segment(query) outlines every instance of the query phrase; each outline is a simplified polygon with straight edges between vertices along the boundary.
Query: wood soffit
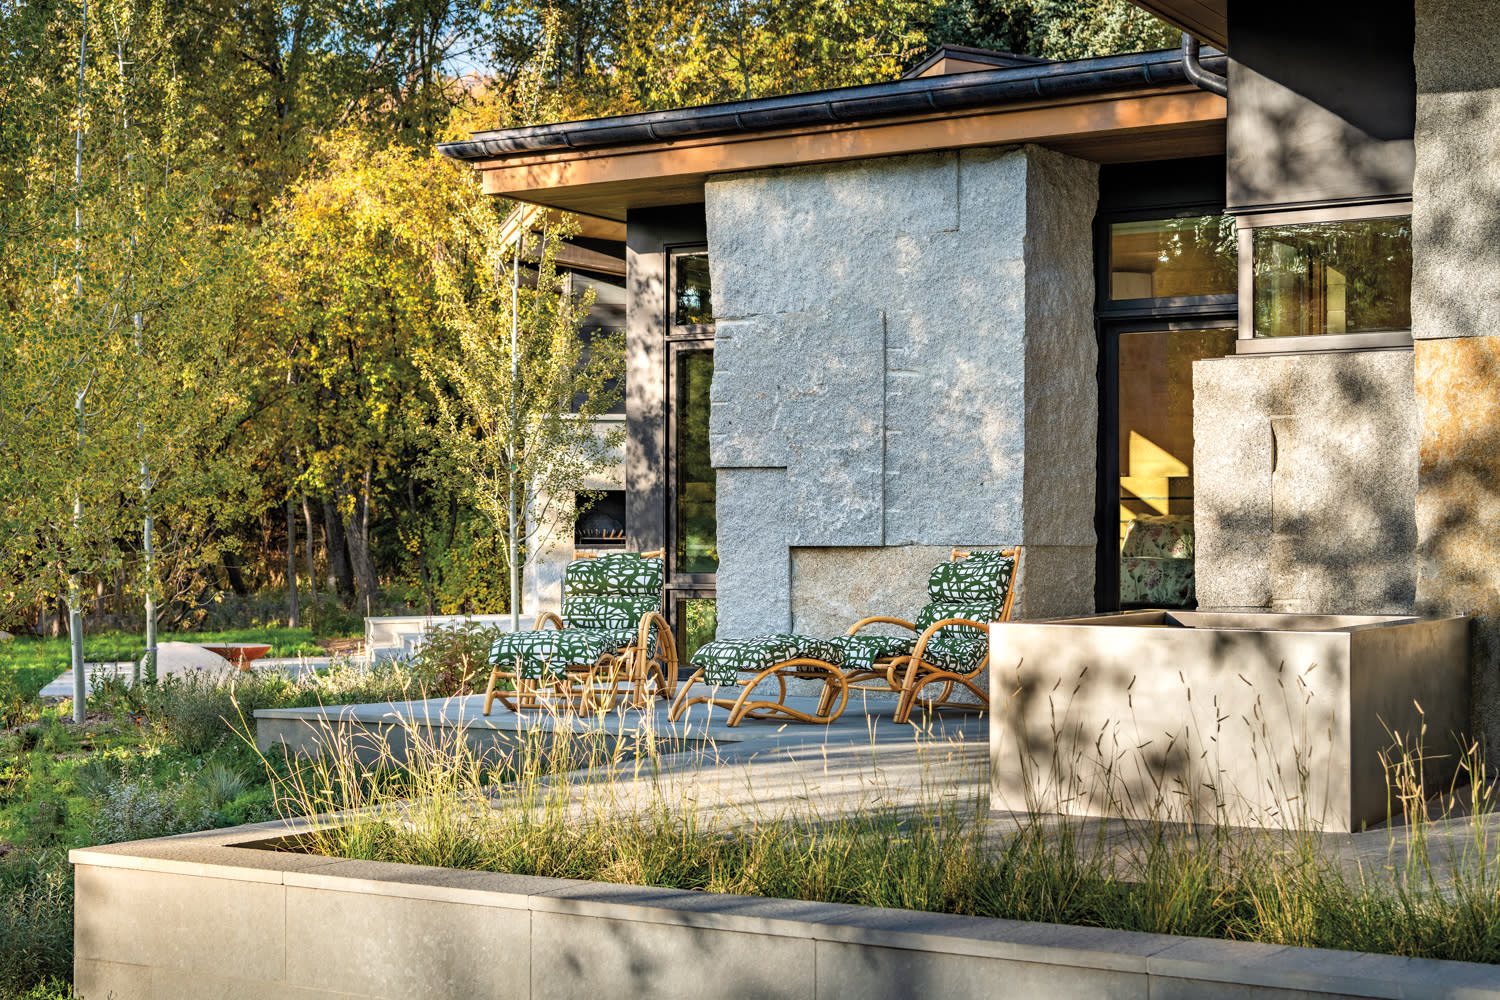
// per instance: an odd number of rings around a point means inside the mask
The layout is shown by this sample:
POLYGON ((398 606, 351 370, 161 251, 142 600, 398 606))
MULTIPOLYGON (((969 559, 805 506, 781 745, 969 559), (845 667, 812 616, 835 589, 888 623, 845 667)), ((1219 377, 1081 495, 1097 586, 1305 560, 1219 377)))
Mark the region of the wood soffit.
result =
POLYGON ((1228 29, 1227 0, 1130 0, 1137 6, 1144 8, 1175 27, 1188 32, 1223 51, 1228 51, 1228 29))
POLYGON ((1008 105, 1003 108, 727 136, 657 142, 605 149, 519 154, 472 161, 482 173, 484 192, 622 222, 630 209, 703 202, 705 181, 712 174, 972 147, 1032 143, 1103 164, 1223 154, 1225 103, 1220 97, 1187 86, 1078 102, 1008 105))

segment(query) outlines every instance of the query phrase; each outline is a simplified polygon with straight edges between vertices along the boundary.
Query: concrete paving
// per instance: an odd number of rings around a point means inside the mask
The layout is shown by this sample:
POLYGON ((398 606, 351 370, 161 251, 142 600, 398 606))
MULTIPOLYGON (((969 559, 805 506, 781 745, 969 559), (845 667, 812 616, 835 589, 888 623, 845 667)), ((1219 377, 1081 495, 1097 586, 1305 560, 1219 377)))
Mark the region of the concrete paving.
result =
MULTIPOLYGON (((315 672, 321 667, 327 667, 330 662, 330 657, 265 657, 254 662, 253 671, 275 671, 296 678, 315 672)), ((89 694, 93 692, 96 677, 108 677, 129 679, 134 676, 135 665, 133 661, 118 661, 114 662, 93 662, 86 664, 85 682, 89 694)), ((74 672, 69 668, 40 690, 38 697, 73 697, 74 672)))

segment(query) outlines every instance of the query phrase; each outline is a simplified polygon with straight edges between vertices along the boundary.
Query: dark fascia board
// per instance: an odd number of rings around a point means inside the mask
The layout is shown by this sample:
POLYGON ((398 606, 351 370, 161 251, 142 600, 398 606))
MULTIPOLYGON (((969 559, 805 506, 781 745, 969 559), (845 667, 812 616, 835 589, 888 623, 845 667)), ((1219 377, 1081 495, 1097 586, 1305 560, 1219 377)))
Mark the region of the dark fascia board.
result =
MULTIPOLYGON (((451 159, 472 161, 573 150, 589 150, 786 129, 866 122, 924 114, 944 114, 1025 102, 1082 100, 1102 94, 1188 84, 1178 50, 1029 65, 657 112, 475 133, 469 140, 439 144, 438 149, 451 159)), ((1205 67, 1220 74, 1227 72, 1225 57, 1211 54, 1203 59, 1205 67)))
POLYGON ((953 59, 966 62, 983 64, 997 68, 1009 68, 1049 63, 1053 61, 1045 58, 968 46, 945 43, 939 46, 928 56, 915 66, 902 75, 902 79, 918 78, 929 69, 944 59, 953 59))

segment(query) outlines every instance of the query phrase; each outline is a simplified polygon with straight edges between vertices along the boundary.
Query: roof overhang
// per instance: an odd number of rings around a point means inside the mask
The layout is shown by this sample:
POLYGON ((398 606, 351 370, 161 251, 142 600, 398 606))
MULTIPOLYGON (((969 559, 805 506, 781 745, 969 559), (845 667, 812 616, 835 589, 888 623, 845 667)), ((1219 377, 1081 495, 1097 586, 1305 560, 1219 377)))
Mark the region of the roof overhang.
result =
POLYGON ((1185 31, 1223 51, 1228 51, 1228 27, 1227 0, 1130 0, 1134 4, 1147 10, 1168 23, 1185 31))
POLYGON ((1225 100, 1186 83, 1176 52, 1011 68, 677 111, 477 134, 468 142, 445 144, 442 152, 481 169, 485 192, 608 219, 623 220, 632 209, 702 202, 707 178, 722 173, 973 147, 1033 143, 1101 163, 1216 155, 1224 151, 1225 100))

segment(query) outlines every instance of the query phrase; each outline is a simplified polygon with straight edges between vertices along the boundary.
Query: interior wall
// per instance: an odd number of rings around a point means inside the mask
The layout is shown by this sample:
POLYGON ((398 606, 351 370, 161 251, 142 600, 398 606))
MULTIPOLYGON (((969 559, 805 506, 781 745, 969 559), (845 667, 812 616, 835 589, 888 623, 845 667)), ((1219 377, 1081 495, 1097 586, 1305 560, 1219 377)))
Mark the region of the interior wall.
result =
POLYGON ((830 575, 793 575, 793 550, 1029 545, 1045 579, 1030 574, 1022 615, 1058 615, 1091 609, 1093 585, 1093 478, 1097 415, 1091 222, 1097 200, 1097 167, 1059 154, 1027 147, 947 152, 726 176, 707 184, 707 222, 716 316, 716 364, 709 429, 719 499, 719 636, 732 637, 791 629, 794 608, 812 607, 830 575))

